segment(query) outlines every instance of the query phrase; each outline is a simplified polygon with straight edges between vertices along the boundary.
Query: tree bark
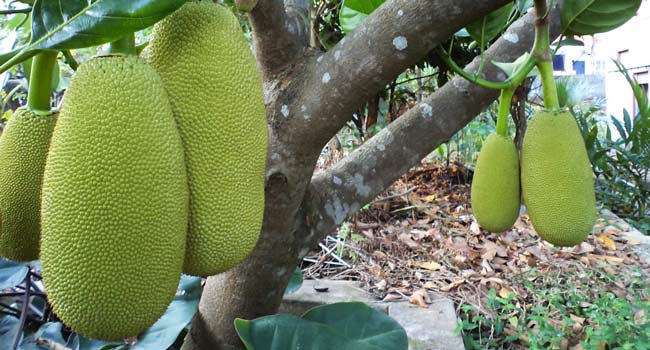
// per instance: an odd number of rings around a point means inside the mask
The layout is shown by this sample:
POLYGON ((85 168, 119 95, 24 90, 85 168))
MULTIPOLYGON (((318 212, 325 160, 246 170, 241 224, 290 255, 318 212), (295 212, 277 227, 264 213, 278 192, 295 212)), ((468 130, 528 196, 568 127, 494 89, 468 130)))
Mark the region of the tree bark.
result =
MULTIPOLYGON (((184 345, 184 350, 204 350, 227 349, 228 344, 242 347, 233 325, 234 318, 252 319, 276 312, 291 274, 299 261, 319 239, 391 183, 391 179, 396 178, 417 162, 439 142, 458 130, 495 98, 496 92, 486 91, 461 80, 455 80, 408 113, 396 123, 380 133, 329 172, 312 177, 321 149, 364 103, 404 70, 465 25, 504 5, 508 0, 388 0, 357 29, 327 53, 304 47, 309 40, 298 30, 288 30, 286 5, 278 0, 261 0, 250 16, 254 31, 254 42, 259 68, 263 77, 269 128, 269 149, 267 161, 264 222, 258 245, 244 262, 226 273, 208 278, 198 311, 184 345)), ((531 47, 531 20, 529 16, 509 30, 509 41, 502 39, 488 54, 488 59, 511 60, 531 47)), ((487 71, 490 78, 502 78, 493 67, 487 71)))

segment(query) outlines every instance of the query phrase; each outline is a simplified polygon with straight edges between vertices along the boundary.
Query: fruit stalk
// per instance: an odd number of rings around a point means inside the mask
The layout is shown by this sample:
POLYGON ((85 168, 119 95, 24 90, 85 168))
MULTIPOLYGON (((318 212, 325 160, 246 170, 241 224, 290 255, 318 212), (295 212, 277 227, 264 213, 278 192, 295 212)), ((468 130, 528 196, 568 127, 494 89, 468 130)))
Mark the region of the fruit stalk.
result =
POLYGON ((132 33, 123 38, 116 41, 110 43, 109 53, 113 55, 136 55, 135 35, 132 33))
POLYGON ((511 103, 512 98, 514 94, 514 89, 502 89, 499 102, 499 107, 496 131, 497 134, 503 136, 507 136, 508 121, 511 103))
POLYGON ((552 54, 550 46, 550 25, 548 13, 549 11, 546 0, 535 0, 534 5, 537 16, 536 21, 536 36, 532 55, 536 60, 536 64, 540 72, 542 83, 545 108, 551 110, 556 110, 560 108, 556 85, 553 73, 553 69, 552 54))
POLYGON ((33 111, 38 111, 49 112, 51 107, 50 102, 54 65, 55 65, 58 53, 57 51, 43 51, 34 58, 31 71, 28 98, 28 108, 33 111))

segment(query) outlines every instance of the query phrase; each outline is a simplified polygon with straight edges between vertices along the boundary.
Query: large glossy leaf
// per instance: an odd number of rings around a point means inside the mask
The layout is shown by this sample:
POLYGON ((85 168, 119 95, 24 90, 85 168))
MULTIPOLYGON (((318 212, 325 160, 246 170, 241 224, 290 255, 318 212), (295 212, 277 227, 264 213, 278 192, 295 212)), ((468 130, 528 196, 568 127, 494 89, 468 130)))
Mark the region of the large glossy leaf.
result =
POLYGON ((0 72, 34 55, 36 51, 47 49, 65 50, 92 46, 114 41, 136 31, 143 29, 152 25, 180 7, 187 0, 137 0, 37 0, 33 6, 32 17, 32 37, 29 45, 11 60, 0 67, 0 72))
POLYGON ((573 0, 571 1, 565 1, 562 9, 561 16, 563 32, 566 35, 589 35, 606 32, 614 29, 624 24, 636 14, 643 0, 573 0))
POLYGON ((23 332, 19 328, 19 322, 18 318, 11 316, 0 316, 0 344, 13 344, 17 332, 23 332))
POLYGON ((251 321, 238 319, 235 323, 236 330, 248 350, 296 350, 300 349, 321 350, 337 349, 344 350, 406 350, 408 346, 408 340, 404 329, 387 315, 371 308, 365 304, 353 302, 327 305, 315 308, 306 313, 303 318, 287 315, 276 315, 264 317, 251 321))
POLYGON ((513 3, 509 3, 501 8, 494 11, 485 17, 477 21, 466 26, 466 28, 472 38, 479 43, 484 46, 498 36, 506 28, 513 9, 513 3))
POLYGON ((39 345, 40 341, 45 340, 57 345, 60 347, 66 344, 61 332, 62 328, 62 323, 58 322, 51 322, 43 325, 39 328, 37 332, 24 338, 20 344, 19 350, 47 350, 48 348, 39 345))
POLYGON ((14 262, 8 260, 0 259, 0 290, 14 287, 21 283, 25 278, 29 271, 29 267, 25 264, 18 263, 14 262))
POLYGON ((366 17, 382 4, 386 0, 344 0, 339 16, 339 20, 341 27, 346 34, 352 31, 364 21, 366 17))

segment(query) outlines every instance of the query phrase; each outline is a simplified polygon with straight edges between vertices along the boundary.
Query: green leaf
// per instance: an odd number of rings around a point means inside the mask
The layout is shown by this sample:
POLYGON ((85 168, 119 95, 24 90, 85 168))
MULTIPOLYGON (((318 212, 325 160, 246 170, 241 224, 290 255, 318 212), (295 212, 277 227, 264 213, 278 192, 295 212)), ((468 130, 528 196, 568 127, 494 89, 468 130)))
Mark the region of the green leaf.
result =
POLYGON ((362 23, 367 17, 370 14, 382 4, 386 0, 344 0, 339 16, 339 20, 341 27, 346 34, 352 31, 362 23))
POLYGON ((624 24, 636 14, 643 0, 572 0, 574 1, 565 1, 561 12, 562 32, 566 35, 589 35, 606 32, 614 29, 624 24))
POLYGON ((181 6, 187 0, 168 0, 164 1, 150 0, 133 1, 129 0, 66 0, 64 5, 64 0, 37 0, 33 6, 32 17, 32 37, 30 43, 14 57, 0 67, 0 72, 4 72, 12 66, 21 62, 28 58, 34 56, 38 50, 66 50, 94 46, 117 40, 131 33, 151 26, 181 6))
POLYGON ((311 309, 302 317, 306 320, 329 325, 338 333, 349 339, 354 339, 356 344, 360 345, 362 344, 375 345, 379 348, 384 349, 406 349, 408 341, 406 334, 402 327, 394 320, 387 315, 372 308, 363 303, 357 302, 349 303, 337 303, 311 309))
POLYGON ((15 287, 23 281, 27 275, 29 271, 29 267, 27 265, 10 261, 8 260, 0 259, 0 290, 11 288, 15 287))
POLYGON ((302 285, 303 281, 301 268, 297 266, 293 273, 285 290, 284 294, 286 295, 291 294, 299 290, 302 285))
POLYGON ((513 10, 513 3, 509 3, 501 8, 494 11, 485 17, 477 21, 466 26, 466 28, 472 38, 484 47, 504 30, 507 25, 513 10))
POLYGON ((363 303, 338 303, 314 308, 305 314, 303 318, 287 315, 276 315, 264 317, 251 321, 237 319, 234 326, 247 349, 264 350, 296 350, 300 349, 321 350, 331 349, 350 350, 406 350, 408 346, 408 340, 404 329, 387 315, 371 308, 363 303))

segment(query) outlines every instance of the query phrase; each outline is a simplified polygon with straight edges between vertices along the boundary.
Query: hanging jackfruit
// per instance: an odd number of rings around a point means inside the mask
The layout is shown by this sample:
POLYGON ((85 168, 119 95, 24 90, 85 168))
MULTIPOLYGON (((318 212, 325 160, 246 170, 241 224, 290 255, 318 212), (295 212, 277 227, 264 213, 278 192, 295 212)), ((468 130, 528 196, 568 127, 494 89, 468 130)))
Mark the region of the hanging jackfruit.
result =
POLYGON ((596 217, 595 190, 592 170, 583 139, 573 116, 568 112, 540 112, 533 117, 528 127, 523 144, 522 152, 521 175, 523 198, 534 228, 541 238, 557 246, 572 246, 580 243, 591 233, 596 217))
POLYGON ((44 283, 54 312, 67 325, 84 336, 104 340, 114 340, 136 335, 151 326, 165 311, 175 294, 183 265, 189 198, 182 145, 172 114, 170 103, 157 73, 139 58, 115 56, 92 59, 79 67, 66 93, 60 116, 54 131, 45 168, 42 199, 42 238, 41 253, 44 283))
POLYGON ((471 188, 471 202, 473 213, 481 227, 492 232, 501 232, 510 228, 518 218, 520 206, 519 156, 513 140, 507 137, 495 134, 491 134, 486 140, 482 147, 477 163, 471 188))
POLYGON ((183 140, 190 187, 190 217, 187 249, 184 272, 188 274, 206 276, 226 271, 243 260, 255 246, 261 229, 264 205, 264 182, 267 142, 267 131, 262 87, 254 58, 236 17, 227 9, 210 1, 187 3, 155 26, 150 45, 145 53, 146 58, 159 73, 172 102, 174 114, 183 140))
POLYGON ((0 138, 0 211, 2 215, 2 223, 0 227, 0 256, 15 261, 29 261, 39 259, 41 187, 46 159, 53 130, 56 122, 57 113, 43 113, 32 111, 25 107, 21 107, 16 111, 8 122, 0 138))

